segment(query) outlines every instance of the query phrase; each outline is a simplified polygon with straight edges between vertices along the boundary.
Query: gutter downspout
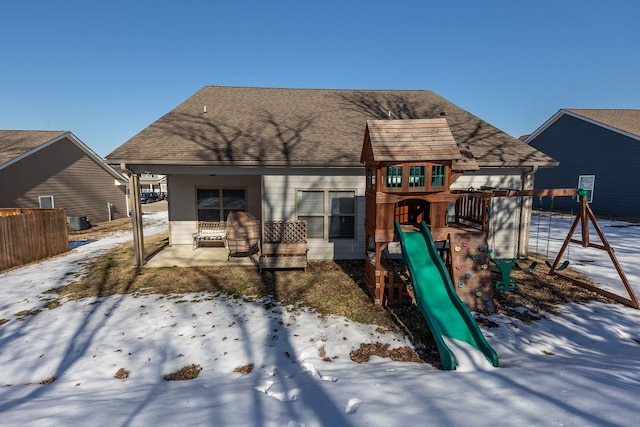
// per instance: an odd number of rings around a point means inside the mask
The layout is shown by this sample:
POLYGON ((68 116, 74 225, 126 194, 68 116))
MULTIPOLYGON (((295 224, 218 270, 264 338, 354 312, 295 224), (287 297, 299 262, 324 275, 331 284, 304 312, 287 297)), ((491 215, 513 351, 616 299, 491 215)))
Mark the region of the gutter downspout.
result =
MULTIPOLYGON (((532 197, 523 197, 520 212, 520 216, 519 221, 520 221, 518 245, 517 254, 517 258, 521 259, 527 257, 528 253, 531 219, 532 201, 532 197)), ((538 169, 538 166, 533 166, 530 170, 523 173, 522 175, 521 182, 522 190, 530 190, 534 189, 534 176, 538 169)))
POLYGON ((119 168, 129 176, 129 197, 131 204, 131 214, 133 230, 134 265, 134 267, 139 268, 143 266, 144 262, 144 241, 142 220, 142 216, 140 183, 140 179, 138 175, 127 169, 125 164, 121 163, 119 168))

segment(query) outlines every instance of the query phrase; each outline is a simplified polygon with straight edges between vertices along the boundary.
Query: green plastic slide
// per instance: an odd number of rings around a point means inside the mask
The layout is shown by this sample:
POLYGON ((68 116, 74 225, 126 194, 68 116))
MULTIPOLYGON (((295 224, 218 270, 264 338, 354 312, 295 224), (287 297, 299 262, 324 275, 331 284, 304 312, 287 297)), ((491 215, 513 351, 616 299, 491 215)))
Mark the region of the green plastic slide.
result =
POLYGON ((466 342, 481 351, 489 362, 495 367, 499 367, 499 359, 494 349, 489 345, 470 312, 466 306, 457 295, 446 267, 437 250, 431 234, 425 222, 420 223, 420 232, 403 232, 400 225, 397 221, 395 227, 402 249, 403 258, 411 276, 416 302, 430 329, 437 345, 443 369, 452 370, 456 369, 457 361, 453 352, 445 343, 443 336, 466 342))

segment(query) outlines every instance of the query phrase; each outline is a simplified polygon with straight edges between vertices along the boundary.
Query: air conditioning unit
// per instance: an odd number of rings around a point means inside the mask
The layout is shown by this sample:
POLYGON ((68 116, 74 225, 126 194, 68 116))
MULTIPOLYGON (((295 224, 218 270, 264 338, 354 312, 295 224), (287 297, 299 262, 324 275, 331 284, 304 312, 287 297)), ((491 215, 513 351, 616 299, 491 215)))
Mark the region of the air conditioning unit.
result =
POLYGON ((88 229, 92 226, 91 225, 85 216, 81 216, 75 215, 77 216, 68 216, 67 221, 69 230, 74 231, 78 231, 88 229))

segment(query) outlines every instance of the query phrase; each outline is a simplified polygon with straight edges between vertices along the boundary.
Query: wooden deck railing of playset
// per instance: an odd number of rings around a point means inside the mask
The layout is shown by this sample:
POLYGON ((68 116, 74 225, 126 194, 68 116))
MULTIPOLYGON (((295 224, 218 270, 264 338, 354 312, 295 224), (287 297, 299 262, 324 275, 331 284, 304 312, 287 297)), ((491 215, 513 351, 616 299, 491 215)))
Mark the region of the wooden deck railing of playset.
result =
POLYGON ((482 230, 486 230, 488 223, 488 214, 487 207, 490 200, 485 198, 470 196, 464 196, 455 201, 455 223, 460 224, 464 223, 473 225, 482 230))

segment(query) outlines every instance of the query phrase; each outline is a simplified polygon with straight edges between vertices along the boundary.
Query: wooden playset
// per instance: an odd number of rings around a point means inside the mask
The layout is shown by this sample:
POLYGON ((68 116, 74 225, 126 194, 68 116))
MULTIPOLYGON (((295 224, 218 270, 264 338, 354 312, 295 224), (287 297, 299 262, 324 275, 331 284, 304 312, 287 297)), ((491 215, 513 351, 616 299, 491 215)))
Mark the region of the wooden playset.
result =
MULTIPOLYGON (((365 213, 365 230, 367 250, 365 257, 365 281, 371 296, 376 304, 391 304, 411 301, 411 283, 393 250, 395 222, 400 223, 403 230, 417 230, 421 221, 426 223, 447 268, 458 296, 472 310, 494 312, 493 291, 512 291, 517 285, 510 277, 511 268, 517 265, 517 253, 512 258, 494 259, 488 243, 489 233, 494 233, 490 219, 491 199, 498 197, 520 198, 520 207, 524 198, 541 197, 576 197, 576 189, 508 190, 485 189, 462 191, 451 191, 450 186, 464 171, 478 168, 468 152, 461 151, 456 143, 445 118, 417 120, 376 120, 367 122, 361 158, 366 170, 365 213), (499 268, 501 278, 496 283, 492 282, 490 262, 499 268), (454 212, 450 216, 449 207, 455 205, 454 212)), ((577 284, 639 309, 638 301, 585 199, 581 196, 581 208, 561 250, 551 268, 550 273, 575 281, 559 272, 567 265, 559 264, 569 241, 607 251, 629 294, 629 298, 620 297, 585 283, 577 284), (594 225, 603 244, 599 245, 589 241, 588 221, 594 225), (578 223, 582 223, 582 240, 571 239, 578 223)), ((532 270, 537 265, 532 264, 524 269, 532 270)))
MULTIPOLYGON (((448 223, 447 210, 450 202, 462 198, 450 192, 450 186, 460 172, 477 169, 477 163, 462 153, 456 144, 445 118, 435 119, 385 121, 379 120, 367 122, 361 160, 366 169, 365 214, 365 231, 367 246, 367 253, 365 265, 365 280, 376 304, 404 302, 411 297, 405 290, 405 284, 388 253, 390 244, 394 242, 394 222, 399 221, 403 227, 414 228, 423 221, 428 224, 444 258, 454 258, 459 261, 462 254, 455 251, 449 253, 449 235, 461 232, 478 234, 466 236, 474 247, 487 247, 485 230, 469 225, 474 221, 483 221, 483 213, 486 203, 481 201, 479 205, 471 203, 456 216, 458 222, 450 227, 448 223)), ((455 271, 455 275, 464 286, 463 296, 469 294, 468 289, 475 289, 468 298, 462 299, 471 307, 476 309, 478 300, 483 299, 481 307, 488 307, 484 300, 491 299, 492 287, 485 287, 480 275, 461 279, 458 274, 472 274, 462 268, 455 271), (475 296, 482 290, 482 299, 475 296)), ((470 261, 481 266, 486 264, 486 254, 482 257, 465 259, 465 265, 470 261)), ((465 255, 469 248, 467 244, 465 248, 465 255)))

